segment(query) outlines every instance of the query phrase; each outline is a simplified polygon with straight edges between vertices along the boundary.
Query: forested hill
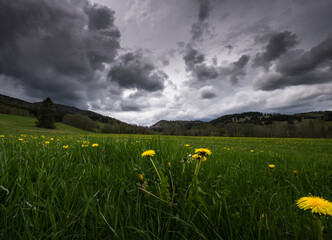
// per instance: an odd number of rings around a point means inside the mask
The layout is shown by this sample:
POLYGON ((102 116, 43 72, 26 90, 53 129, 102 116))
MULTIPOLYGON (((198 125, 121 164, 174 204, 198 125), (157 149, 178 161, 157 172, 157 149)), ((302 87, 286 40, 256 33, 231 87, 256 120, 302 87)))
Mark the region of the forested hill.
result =
MULTIPOLYGON (((58 104, 54 104, 56 113, 56 120, 81 129, 90 131, 108 133, 132 133, 176 135, 207 136, 222 136, 255 137, 316 137, 314 138, 327 137, 332 138, 332 111, 320 111, 316 112, 300 113, 289 115, 277 113, 246 112, 221 116, 208 122, 198 121, 172 121, 160 120, 149 128, 126 123, 111 117, 106 116, 87 110, 82 110, 74 107, 58 104)), ((41 103, 32 103, 0 94, 0 113, 35 117, 41 103)))
MULTIPOLYGON (((56 114, 56 122, 63 122, 67 124, 84 130, 108 133, 147 133, 148 128, 126 123, 114 118, 102 115, 92 111, 87 110, 83 110, 78 108, 55 103, 54 105, 56 114)), ((41 104, 41 102, 32 103, 15 98, 3 95, 0 94, 0 113, 10 114, 14 115, 27 116, 35 117, 41 104)))
POLYGON ((260 137, 332 137, 332 111, 317 111, 319 112, 300 113, 289 115, 277 113, 269 114, 257 112, 249 112, 225 115, 208 122, 196 121, 171 121, 161 120, 149 128, 161 134, 174 135, 209 136, 217 136, 260 137))

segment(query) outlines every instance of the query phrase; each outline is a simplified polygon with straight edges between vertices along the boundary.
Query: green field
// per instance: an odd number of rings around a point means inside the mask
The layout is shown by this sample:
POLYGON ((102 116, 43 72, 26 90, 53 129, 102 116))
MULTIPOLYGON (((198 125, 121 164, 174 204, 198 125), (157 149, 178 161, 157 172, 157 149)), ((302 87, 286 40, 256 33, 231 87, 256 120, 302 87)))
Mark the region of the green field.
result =
POLYGON ((5 133, 13 134, 14 133, 18 134, 22 133, 35 134, 51 134, 55 135, 70 134, 84 134, 86 135, 90 133, 86 131, 84 131, 61 123, 56 123, 56 129, 48 129, 38 128, 35 126, 36 118, 19 116, 12 115, 6 114, 0 114, 0 133, 4 134, 5 133))
MULTIPOLYGON (((296 207, 296 200, 307 195, 321 196, 332 202, 332 139, 217 138, 207 137, 168 137, 133 135, 113 135, 55 134, 31 133, 33 128, 32 122, 17 127, 21 132, 0 129, 0 239, 317 239, 314 217, 309 210, 305 211, 296 207), (189 154, 193 154, 196 148, 209 148, 213 152, 201 165, 196 178, 194 174, 197 163, 189 154), (149 158, 144 158, 140 155, 147 149, 155 150, 156 154, 152 158, 155 168, 149 158), (144 182, 140 183, 138 174, 143 174, 144 182), (269 169, 268 164, 275 164, 275 169, 269 169)), ((332 217, 322 216, 322 222, 324 239, 332 239, 332 217)), ((74 130, 58 125, 62 132, 74 130)), ((1 117, 1 127, 5 123, 1 117)))

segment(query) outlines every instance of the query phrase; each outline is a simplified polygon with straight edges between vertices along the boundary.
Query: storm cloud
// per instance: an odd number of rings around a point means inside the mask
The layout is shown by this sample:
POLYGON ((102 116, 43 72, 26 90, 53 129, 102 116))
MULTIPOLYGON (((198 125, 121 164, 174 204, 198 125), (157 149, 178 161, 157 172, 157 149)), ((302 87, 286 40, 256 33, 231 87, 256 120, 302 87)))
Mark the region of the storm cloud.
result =
POLYGON ((120 46, 120 32, 114 24, 114 11, 104 6, 94 5, 84 0, 61 0, 57 1, 39 0, 22 0, 12 1, 0 0, 0 74, 10 77, 25 88, 26 94, 44 98, 46 94, 61 103, 78 104, 83 97, 80 93, 84 88, 85 84, 95 80, 95 72, 104 68, 103 64, 113 62, 120 46))
POLYGON ((255 89, 257 89, 269 91, 289 86, 302 85, 308 85, 319 84, 328 82, 332 82, 332 37, 328 37, 328 38, 307 52, 303 50, 295 50, 289 52, 279 59, 276 65, 276 71, 267 72, 258 77, 257 78, 254 84, 255 89))
POLYGON ((208 19, 210 12, 211 9, 210 2, 209 0, 199 0, 198 18, 196 22, 192 25, 191 31, 192 37, 192 41, 202 41, 204 33, 208 32, 209 30, 209 24, 206 20, 208 19))
POLYGON ((267 44, 265 52, 261 53, 257 53, 257 54, 254 60, 254 66, 263 66, 267 67, 270 63, 272 61, 278 58, 283 54, 284 54, 291 48, 298 44, 297 36, 288 31, 284 31, 284 32, 277 33, 272 35, 269 40, 268 44, 267 44))
POLYGON ((218 68, 212 65, 208 65, 206 64, 204 54, 200 53, 197 49, 194 49, 189 43, 186 48, 184 57, 183 58, 184 61, 186 66, 186 71, 191 73, 192 77, 196 80, 200 81, 212 79, 216 79, 218 77, 219 73, 219 72, 218 68))
POLYGON ((142 50, 137 50, 136 52, 132 52, 124 54, 118 59, 117 63, 113 66, 108 75, 111 81, 117 83, 120 87, 132 89, 136 89, 150 91, 156 91, 164 89, 164 82, 169 76, 163 71, 158 69, 156 65, 148 58, 144 56, 142 50))
POLYGON ((247 55, 242 55, 236 62, 232 63, 228 69, 226 70, 226 74, 229 75, 230 82, 233 84, 237 84, 238 83, 240 78, 244 76, 245 76, 245 68, 249 60, 249 56, 247 55))

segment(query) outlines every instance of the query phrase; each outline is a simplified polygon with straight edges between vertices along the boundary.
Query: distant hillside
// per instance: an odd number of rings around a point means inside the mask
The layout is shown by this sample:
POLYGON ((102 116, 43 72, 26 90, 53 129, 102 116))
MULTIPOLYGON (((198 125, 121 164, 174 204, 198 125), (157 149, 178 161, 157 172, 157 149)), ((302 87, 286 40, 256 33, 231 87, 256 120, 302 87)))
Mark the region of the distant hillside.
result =
MULTIPOLYGON (((81 115, 89 117, 91 120, 95 121, 94 128, 89 130, 108 133, 147 133, 148 128, 126 123, 114 118, 106 116, 87 110, 82 110, 78 108, 55 103, 56 119, 57 122, 62 122, 65 116, 70 114, 73 115, 81 115)), ((32 103, 15 98, 3 95, 0 94, 0 113, 24 116, 36 116, 39 108, 41 104, 41 102, 32 103)), ((77 117, 77 121, 83 119, 77 117)), ((87 130, 84 126, 82 129, 87 130)), ((78 123, 76 127, 80 126, 78 123)))
POLYGON ((6 114, 0 114, 0 134, 49 134, 53 135, 66 134, 82 134, 86 135, 91 133, 89 132, 66 125, 62 123, 56 123, 56 129, 45 129, 36 127, 35 124, 36 119, 30 117, 18 116, 6 114))
POLYGON ((266 114, 258 112, 248 112, 221 116, 209 122, 195 121, 171 121, 161 120, 149 128, 161 134, 172 135, 214 136, 226 136, 249 137, 312 137, 316 138, 323 137, 332 137, 332 111, 322 111, 318 112, 300 113, 291 115, 279 114, 280 113, 266 114))
MULTIPOLYGON (((297 137, 332 138, 332 111, 320 111, 316 112, 300 113, 289 115, 277 113, 246 112, 221 116, 208 122, 198 121, 172 121, 160 120, 149 128, 126 123, 111 117, 101 115, 92 111, 77 109, 79 108, 59 104, 55 104, 57 121, 62 121, 69 125, 77 127, 81 129, 97 132, 107 133, 154 134, 177 135, 206 136, 226 136, 249 137, 297 137)), ((4 95, 0 95, 0 113, 27 116, 35 116, 41 103, 31 103, 4 95)))

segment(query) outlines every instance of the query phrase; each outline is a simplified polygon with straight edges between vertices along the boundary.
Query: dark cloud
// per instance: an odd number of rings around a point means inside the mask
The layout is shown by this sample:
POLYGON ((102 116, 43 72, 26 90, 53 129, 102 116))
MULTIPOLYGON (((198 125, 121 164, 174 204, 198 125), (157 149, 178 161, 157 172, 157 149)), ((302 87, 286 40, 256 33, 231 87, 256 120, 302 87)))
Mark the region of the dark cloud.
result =
POLYGON ((245 55, 242 55, 237 61, 231 64, 231 67, 229 72, 230 78, 231 83, 234 84, 238 83, 240 77, 243 77, 245 74, 245 67, 247 64, 249 60, 249 56, 245 55))
POLYGON ((217 96, 214 92, 207 89, 203 90, 202 90, 200 94, 200 97, 203 99, 211 99, 216 97, 217 96))
POLYGON ((210 66, 205 63, 205 59, 204 55, 194 48, 189 44, 188 43, 185 54, 183 58, 185 62, 187 71, 190 72, 195 79, 200 81, 204 80, 215 79, 218 77, 219 73, 218 68, 214 66, 210 66))
POLYGON ((246 66, 249 61, 249 56, 247 55, 242 55, 238 60, 230 64, 226 67, 220 67, 220 73, 221 75, 229 78, 230 83, 234 84, 233 85, 237 84, 240 78, 244 76, 245 76, 246 72, 245 70, 246 66))
POLYGON ((265 74, 261 77, 257 79, 253 87, 257 90, 272 91, 278 89, 284 88, 288 86, 303 85, 310 85, 323 83, 332 81, 332 72, 320 70, 316 70, 299 75, 284 75, 278 72, 268 73, 265 74))
POLYGON ((183 58, 187 67, 190 68, 194 67, 197 64, 203 63, 205 60, 205 59, 204 55, 197 50, 191 47, 191 45, 188 45, 187 48, 185 55, 183 58))
POLYGON ((295 85, 310 85, 328 82, 332 82, 332 37, 327 38, 327 39, 311 49, 310 51, 306 52, 303 50, 295 50, 289 52, 279 59, 276 65, 276 72, 270 73, 269 72, 264 74, 256 80, 254 87, 257 89, 266 90, 268 91, 295 85))
POLYGON ((95 81, 95 71, 103 69, 103 64, 113 62, 119 48, 120 32, 114 24, 114 11, 108 8, 97 5, 91 5, 87 0, 60 0, 56 1, 40 0, 20 0, 12 1, 0 0, 0 73, 13 78, 20 85, 24 86, 26 95, 43 98, 48 95, 58 102, 68 104, 79 105, 83 97, 81 93, 87 90, 85 84, 95 81))
POLYGON ((265 52, 257 54, 255 59, 254 60, 254 66, 263 66, 267 67, 270 63, 272 61, 277 59, 278 58, 283 54, 284 54, 291 48, 298 44, 297 36, 288 31, 284 31, 284 32, 277 33, 271 36, 267 45, 266 48, 265 52))
POLYGON ((86 8, 86 12, 89 18, 88 24, 89 32, 90 33, 87 39, 88 56, 90 63, 94 69, 104 70, 104 66, 103 63, 109 63, 113 61, 118 51, 113 51, 120 48, 119 40, 120 38, 120 32, 114 25, 115 18, 114 15, 116 13, 107 7, 94 4, 93 6, 89 6, 86 8))
POLYGON ((121 111, 141 111, 142 109, 142 107, 137 104, 138 103, 132 102, 124 101, 120 103, 121 111))
POLYGON ((224 47, 230 50, 234 49, 233 48, 233 46, 229 44, 230 45, 227 45, 224 47))
POLYGON ((287 55, 281 59, 277 66, 277 71, 287 75, 298 75, 315 69, 320 66, 332 66, 332 35, 325 40, 316 46, 312 48, 309 52, 303 52, 295 51, 287 55))
POLYGON ((200 0, 199 13, 199 21, 203 21, 209 17, 210 8, 210 4, 209 0, 200 0))
POLYGON ((208 0, 199 0, 199 2, 198 21, 193 24, 191 29, 192 41, 202 41, 203 37, 203 36, 205 32, 210 33, 209 27, 209 23, 206 21, 208 18, 211 10, 210 1, 208 0))
POLYGON ((108 75, 111 81, 118 83, 120 87, 125 88, 152 91, 164 90, 164 81, 168 78, 167 74, 163 71, 158 69, 156 65, 148 58, 144 56, 142 51, 138 49, 138 51, 125 54, 120 57, 115 65, 113 66, 108 75))

